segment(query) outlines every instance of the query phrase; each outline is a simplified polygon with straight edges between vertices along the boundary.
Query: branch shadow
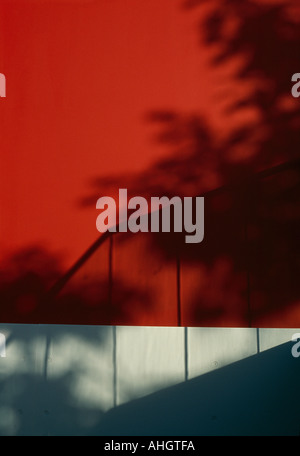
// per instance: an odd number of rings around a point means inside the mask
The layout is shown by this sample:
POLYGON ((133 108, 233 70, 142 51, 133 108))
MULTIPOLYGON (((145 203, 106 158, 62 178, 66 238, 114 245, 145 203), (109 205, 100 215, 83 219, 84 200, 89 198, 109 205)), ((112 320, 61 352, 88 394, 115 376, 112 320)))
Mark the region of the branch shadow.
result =
POLYGON ((150 304, 147 292, 141 287, 131 287, 131 285, 114 278, 114 298, 112 302, 112 279, 109 264, 109 249, 105 247, 97 255, 87 259, 83 268, 71 274, 67 281, 59 257, 40 246, 32 246, 23 248, 4 259, 1 264, 0 297, 0 318, 1 322, 22 324, 35 323, 43 324, 96 325, 108 325, 130 321, 134 314, 134 302, 142 303, 146 310, 150 304))
POLYGON ((299 9, 296 1, 259 3, 254 0, 237 1, 217 0, 207 6, 207 2, 200 1, 186 2, 182 7, 202 10, 198 30, 201 47, 210 53, 209 67, 212 75, 238 59, 239 65, 227 76, 225 87, 222 81, 216 88, 224 118, 235 120, 221 132, 214 126, 207 112, 183 114, 168 108, 146 113, 145 122, 158 126, 159 132, 155 142, 165 147, 166 156, 143 173, 95 178, 91 184, 91 192, 79 202, 82 207, 94 204, 100 194, 114 194, 120 184, 129 190, 129 197, 138 194, 148 199, 152 196, 205 196, 205 237, 202 244, 185 244, 185 233, 140 233, 136 235, 119 233, 96 242, 66 274, 58 261, 41 247, 21 252, 7 261, 4 274, 0 286, 1 305, 0 318, 12 323, 121 324, 208 326, 300 326, 300 313, 297 307, 300 299, 300 286, 296 277, 299 269, 300 187, 299 147, 300 106, 291 94, 291 76, 296 70, 300 40, 299 9), (250 110, 251 120, 244 114, 250 110), (182 319, 178 320, 179 306, 182 319), (109 246, 113 237, 114 247, 109 246))
POLYGON ((299 241, 300 149, 300 105, 291 95, 291 77, 296 70, 299 58, 300 22, 299 6, 296 1, 260 3, 254 0, 237 1, 217 0, 211 4, 198 0, 184 3, 183 9, 199 9, 199 37, 201 47, 210 53, 210 74, 224 71, 229 65, 238 62, 229 75, 216 86, 217 102, 225 120, 229 120, 228 126, 221 130, 215 127, 206 112, 182 114, 168 108, 159 109, 146 115, 146 121, 159 126, 158 144, 165 146, 166 156, 143 173, 97 178, 91 181, 91 192, 79 202, 84 207, 95 203, 100 194, 114 194, 117 187, 128 188, 129 196, 140 195, 148 199, 152 196, 191 196, 204 195, 206 199, 205 220, 205 241, 199 245, 187 246, 183 237, 176 233, 152 235, 149 256, 155 251, 162 253, 162 262, 181 257, 181 301, 185 314, 184 325, 262 326, 297 326, 300 322, 300 314, 297 308, 300 298, 300 289, 296 278, 299 268, 299 241))

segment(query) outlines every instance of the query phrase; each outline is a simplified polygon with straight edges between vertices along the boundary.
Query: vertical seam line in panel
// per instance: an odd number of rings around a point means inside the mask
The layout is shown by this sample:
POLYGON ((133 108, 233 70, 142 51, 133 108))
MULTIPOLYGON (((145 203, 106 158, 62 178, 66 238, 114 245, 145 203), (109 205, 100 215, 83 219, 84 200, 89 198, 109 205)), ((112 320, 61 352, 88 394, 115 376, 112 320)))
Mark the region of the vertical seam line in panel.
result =
POLYGON ((182 326, 181 304, 181 288, 180 277, 181 271, 180 262, 180 258, 181 257, 177 256, 176 263, 176 273, 177 293, 177 324, 179 327, 182 326))
POLYGON ((189 380, 188 379, 189 374, 188 369, 188 327, 185 327, 184 330, 184 367, 185 381, 189 380))
POLYGON ((113 325, 112 329, 113 341, 113 351, 112 355, 113 361, 113 407, 117 407, 117 327, 113 325))

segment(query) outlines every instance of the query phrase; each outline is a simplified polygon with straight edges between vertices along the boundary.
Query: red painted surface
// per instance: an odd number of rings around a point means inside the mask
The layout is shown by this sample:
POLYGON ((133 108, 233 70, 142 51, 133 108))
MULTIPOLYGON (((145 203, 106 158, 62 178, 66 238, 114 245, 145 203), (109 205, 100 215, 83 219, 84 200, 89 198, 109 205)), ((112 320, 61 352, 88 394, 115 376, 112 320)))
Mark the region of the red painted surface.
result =
POLYGON ((0 0, 0 70, 7 78, 7 98, 0 98, 1 150, 0 186, 1 232, 0 322, 37 323, 295 327, 299 327, 299 198, 300 102, 291 95, 291 76, 299 70, 300 16, 297 1, 282 2, 246 0, 240 3, 220 0, 186 11, 179 1, 116 0, 111 2, 76 0, 38 1, 0 0), (185 196, 206 195, 204 243, 188 246, 180 235, 118 234, 98 245, 96 200, 103 195, 117 196, 118 188, 127 188, 131 196, 185 196), (90 253, 83 253, 94 243, 90 253))

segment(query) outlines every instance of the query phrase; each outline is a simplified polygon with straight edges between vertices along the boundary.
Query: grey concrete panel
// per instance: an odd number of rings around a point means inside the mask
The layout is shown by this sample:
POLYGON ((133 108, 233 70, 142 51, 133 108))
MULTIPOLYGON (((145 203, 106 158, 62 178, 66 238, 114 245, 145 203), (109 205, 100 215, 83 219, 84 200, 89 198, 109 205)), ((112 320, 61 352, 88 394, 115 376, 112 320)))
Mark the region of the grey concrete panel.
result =
POLYGON ((227 365, 257 353, 257 346, 256 329, 252 328, 188 328, 188 377, 192 378, 210 371, 227 365))
POLYGON ((184 381, 185 377, 184 366, 184 328, 142 327, 117 327, 117 396, 119 404, 141 397, 168 386, 184 381))
POLYGON ((27 325, 0 325, 0 333, 5 335, 6 357, 0 357, 0 377, 1 381, 0 398, 0 435, 83 435, 97 433, 102 415, 114 404, 113 391, 113 361, 112 328, 103 326, 27 325))
POLYGON ((55 325, 34 325, 0 324, 1 355, 0 360, 0 435, 100 435, 113 430, 120 419, 123 427, 127 422, 137 427, 135 404, 149 404, 149 416, 143 415, 144 424, 151 418, 151 429, 155 431, 158 415, 165 414, 165 420, 159 425, 168 430, 169 435, 183 435, 188 430, 182 419, 182 410, 190 418, 189 428, 196 432, 199 412, 203 426, 199 430, 200 434, 211 433, 249 432, 255 435, 267 431, 273 434, 285 434, 298 432, 293 423, 295 412, 291 419, 287 418, 296 389, 299 362, 291 354, 291 338, 300 329, 206 328, 55 325), (271 376, 271 370, 281 372, 281 381, 290 381, 286 376, 295 375, 295 384, 288 397, 278 382, 279 378, 271 376), (228 423, 224 417, 228 414, 226 398, 221 395, 216 399, 216 391, 224 386, 231 398, 233 408, 228 423), (234 389, 230 385, 231 372, 238 375, 234 389), (251 408, 253 416, 246 413, 240 406, 243 402, 251 408), (269 400, 270 386, 278 403, 269 400), (176 415, 176 400, 180 400, 181 413, 176 415), (204 409, 197 408, 196 404, 207 400, 204 409), (285 424, 280 422, 281 411, 287 417, 285 424), (181 391, 188 395, 186 401, 180 399, 181 391), (256 393, 247 387, 255 383, 256 393), (240 388, 239 397, 235 396, 235 388, 240 388), (168 406, 175 411, 168 413, 164 408, 168 406), (264 376, 268 374, 272 381, 272 386, 264 376), (174 397, 170 403, 168 397, 174 393, 174 397), (256 369, 266 369, 262 373, 256 369), (151 408, 154 399, 155 409, 151 408), (242 419, 243 427, 238 426, 242 419), (255 402, 256 395, 261 398, 255 402))
POLYGON ((259 340, 260 350, 263 351, 277 346, 284 343, 291 341, 294 334, 300 333, 300 329, 294 328, 283 329, 281 328, 263 328, 258 330, 259 332, 259 340))
POLYGON ((41 429, 37 424, 40 420, 38 408, 39 401, 41 397, 41 390, 40 385, 43 360, 43 351, 45 347, 45 338, 39 331, 38 325, 34 325, 0 324, 0 332, 5 339, 5 357, 0 357, 0 435, 18 435, 39 434, 41 429))

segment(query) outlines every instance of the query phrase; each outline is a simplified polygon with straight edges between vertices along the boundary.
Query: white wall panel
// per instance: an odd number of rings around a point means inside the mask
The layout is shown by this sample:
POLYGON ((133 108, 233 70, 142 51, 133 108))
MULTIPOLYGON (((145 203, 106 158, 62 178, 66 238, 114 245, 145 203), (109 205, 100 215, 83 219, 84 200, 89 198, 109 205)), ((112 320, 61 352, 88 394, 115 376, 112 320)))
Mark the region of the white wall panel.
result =
MULTIPOLYGON (((148 407, 155 401, 155 413, 167 414, 168 406, 175 408, 176 399, 183 413, 188 413, 186 406, 191 412, 196 401, 213 400, 216 392, 214 388, 222 388, 223 382, 235 376, 248 384, 239 386, 239 395, 246 394, 245 398, 236 399, 235 387, 230 389, 230 381, 226 389, 237 409, 241 401, 249 402, 247 385, 255 385, 255 390, 250 394, 262 398, 251 406, 253 417, 262 400, 266 407, 278 415, 278 420, 260 423, 244 410, 242 432, 261 433, 266 429, 272 434, 289 433, 295 434, 294 419, 281 429, 280 414, 284 412, 289 416, 289 404, 294 393, 292 389, 285 390, 282 386, 292 377, 297 389, 298 381, 298 359, 293 358, 290 351, 291 344, 286 344, 299 329, 205 328, 100 326, 30 325, 0 324, 2 351, 6 356, 0 356, 0 435, 99 435, 105 429, 114 429, 115 419, 120 420, 121 430, 128 419, 134 424, 135 408, 139 409, 139 401, 144 401, 148 407), (279 401, 268 402, 270 388, 264 379, 267 372, 272 375, 273 370, 280 373, 280 386, 277 377, 272 380, 272 390, 279 401), (214 386, 204 374, 210 373, 214 386), (181 398, 177 395, 185 394, 187 399, 181 398), (167 402, 173 396, 172 403, 167 402), (266 373, 259 371, 265 369, 266 373)), ((196 415, 200 413, 203 426, 199 431, 217 433, 220 428, 214 423, 206 422, 207 417, 222 416, 230 411, 225 410, 221 400, 206 404, 208 409, 194 409, 196 415)), ((172 423, 176 424, 177 435, 184 423, 173 415, 165 418, 164 425, 169 421, 168 432, 172 432, 172 423)), ((238 423, 241 418, 233 410, 230 416, 230 429, 240 429, 238 423)), ((190 425, 198 428, 192 420, 190 425)))
POLYGON ((184 328, 144 327, 117 327, 117 378, 118 404, 120 404, 145 395, 177 383, 184 381, 184 328))
POLYGON ((188 328, 188 377, 192 378, 242 359, 257 353, 256 329, 252 328, 188 328))
POLYGON ((300 330, 294 329, 284 329, 268 328, 259 329, 259 345, 261 351, 267 350, 277 346, 291 341, 293 335, 300 332, 300 330))

